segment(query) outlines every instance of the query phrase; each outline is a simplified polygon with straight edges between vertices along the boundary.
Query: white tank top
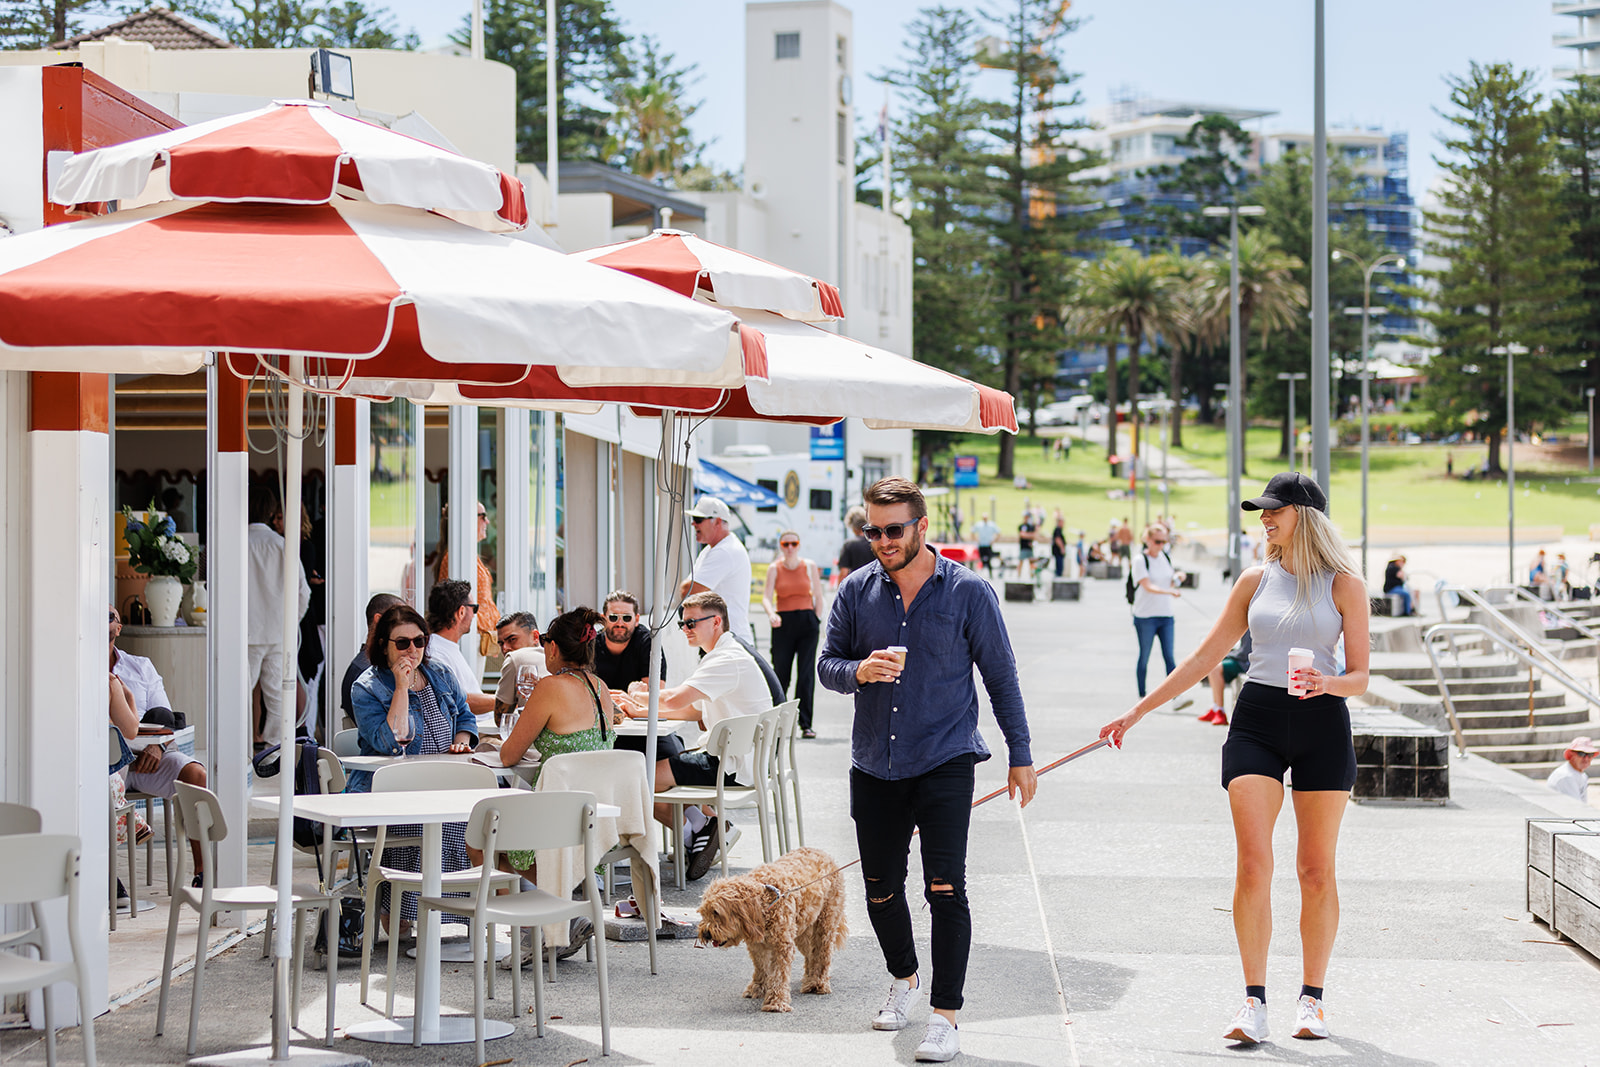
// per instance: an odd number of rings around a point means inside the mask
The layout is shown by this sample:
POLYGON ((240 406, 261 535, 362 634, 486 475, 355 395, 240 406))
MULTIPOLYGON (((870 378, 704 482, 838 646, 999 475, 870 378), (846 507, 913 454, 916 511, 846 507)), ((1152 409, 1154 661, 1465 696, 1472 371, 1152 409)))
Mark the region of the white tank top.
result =
POLYGON ((1319 574, 1312 579, 1311 604, 1292 616, 1297 590, 1296 578, 1275 561, 1268 561, 1248 609, 1248 626, 1253 645, 1246 680, 1283 689, 1288 687, 1288 650, 1296 646, 1313 651, 1313 667, 1324 675, 1336 675, 1340 672, 1334 652, 1342 633, 1343 619, 1334 603, 1332 591, 1334 572, 1319 574))

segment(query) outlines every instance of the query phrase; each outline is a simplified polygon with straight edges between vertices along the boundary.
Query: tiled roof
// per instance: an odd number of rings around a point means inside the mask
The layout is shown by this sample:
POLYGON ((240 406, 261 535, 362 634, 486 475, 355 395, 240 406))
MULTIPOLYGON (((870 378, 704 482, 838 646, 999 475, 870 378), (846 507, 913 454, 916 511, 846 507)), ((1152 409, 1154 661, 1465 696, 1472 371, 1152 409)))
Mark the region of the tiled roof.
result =
POLYGON ((77 35, 63 42, 54 43, 51 47, 61 49, 71 49, 86 41, 98 41, 114 36, 125 40, 149 42, 155 49, 172 50, 234 48, 232 43, 211 33, 160 5, 154 5, 148 9, 94 31, 77 35))

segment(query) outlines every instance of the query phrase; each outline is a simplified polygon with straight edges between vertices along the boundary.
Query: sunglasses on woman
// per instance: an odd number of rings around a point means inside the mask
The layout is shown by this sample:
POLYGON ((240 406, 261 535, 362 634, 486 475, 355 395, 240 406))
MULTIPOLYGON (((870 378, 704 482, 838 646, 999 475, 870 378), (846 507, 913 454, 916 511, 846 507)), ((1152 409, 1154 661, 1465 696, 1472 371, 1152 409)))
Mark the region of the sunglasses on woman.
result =
POLYGON ((395 648, 401 651, 405 651, 413 647, 420 649, 425 648, 428 638, 419 636, 417 637, 396 637, 390 639, 395 648))
POLYGON ((781 541, 780 546, 784 548, 795 548, 799 547, 800 542, 796 540, 789 541, 781 541))

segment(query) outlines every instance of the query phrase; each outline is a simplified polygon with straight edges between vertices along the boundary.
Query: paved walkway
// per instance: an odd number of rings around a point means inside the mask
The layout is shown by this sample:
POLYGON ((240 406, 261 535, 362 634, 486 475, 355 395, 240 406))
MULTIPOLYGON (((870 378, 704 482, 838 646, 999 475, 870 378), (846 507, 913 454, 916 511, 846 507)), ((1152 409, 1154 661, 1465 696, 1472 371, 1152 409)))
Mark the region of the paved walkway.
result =
MULTIPOLYGON (((965 1064, 1212 1064, 1229 1061, 1379 1065, 1579 1065, 1600 1060, 1600 971, 1594 959, 1559 943, 1523 912, 1523 820, 1544 814, 1582 815, 1583 808, 1536 783, 1476 759, 1453 762, 1450 805, 1351 804, 1341 839, 1342 927, 1326 989, 1334 1040, 1308 1043, 1287 1038, 1299 980, 1292 814, 1286 810, 1277 835, 1276 928, 1268 987, 1274 1040, 1252 1051, 1235 1050, 1219 1039, 1242 995, 1229 913, 1234 853, 1225 795, 1216 782, 1222 730, 1195 722, 1190 711, 1147 717, 1122 752, 1099 751, 1047 777, 1026 816, 1057 965, 1065 984, 1065 1025, 1014 809, 998 801, 975 812, 969 875, 976 933, 961 1029, 965 1064)), ((831 997, 796 996, 792 1015, 763 1014, 738 996, 750 974, 745 953, 665 943, 659 977, 650 977, 642 945, 611 945, 613 1064, 909 1064, 926 1010, 901 1034, 873 1033, 866 1025, 887 984, 852 872, 848 886, 852 935, 835 968, 831 997)), ((1090 582, 1083 602, 1007 605, 1040 764, 1083 744, 1131 700, 1134 641, 1120 582, 1090 582)), ((592 966, 577 958, 564 964, 546 1003, 552 1018, 543 1042, 527 1026, 489 1048, 491 1060, 560 1065, 600 1061, 592 966)), ((820 739, 802 749, 808 841, 844 861, 856 856, 846 802, 848 704, 830 693, 819 700, 820 739)), ((201 1051, 219 1052, 266 1040, 269 967, 253 939, 209 967, 201 1051)), ((153 1039, 154 994, 98 1020, 103 1062, 121 1065, 180 1062, 189 983, 182 977, 167 1038, 153 1039)), ((341 1040, 336 1046, 383 1064, 471 1064, 471 1046, 416 1051, 341 1040)), ((1210 571, 1177 615, 1180 651, 1193 647, 1223 597, 1210 571)), ((356 968, 341 970, 340 1026, 375 1017, 356 1001, 356 968)), ((4 1033, 0 1061, 42 1064, 43 1046, 4 1033)), ((471 1005, 468 974, 451 966, 444 979, 445 1004, 471 1005)), ((302 1008, 308 1025, 320 1030, 321 978, 308 971, 302 1008)), ((757 835, 747 830, 734 855, 742 866, 759 860, 757 835)), ((1003 782, 1002 759, 979 766, 980 790, 1003 782)), ((490 1014, 506 1018, 510 993, 505 985, 490 1014)), ((75 1034, 63 1042, 64 1063, 80 1055, 75 1034)), ((668 905, 689 906, 699 897, 694 886, 668 905)), ((410 991, 412 971, 402 962, 399 989, 410 991)))

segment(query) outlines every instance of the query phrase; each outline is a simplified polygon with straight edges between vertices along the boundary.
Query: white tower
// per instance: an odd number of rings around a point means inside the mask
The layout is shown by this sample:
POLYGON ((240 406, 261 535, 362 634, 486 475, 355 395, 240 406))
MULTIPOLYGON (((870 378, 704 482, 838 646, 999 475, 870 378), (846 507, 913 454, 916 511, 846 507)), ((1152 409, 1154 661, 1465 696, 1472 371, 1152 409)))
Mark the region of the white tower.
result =
POLYGON ((767 255, 773 260, 845 288, 848 259, 853 242, 851 205, 854 199, 854 114, 852 104, 852 14, 832 0, 788 0, 746 5, 746 191, 764 204, 767 217, 767 255))
POLYGON ((1577 67, 1555 67, 1552 73, 1558 79, 1600 75, 1600 56, 1594 51, 1600 48, 1600 3, 1593 0, 1557 0, 1551 4, 1553 13, 1573 17, 1576 21, 1576 33, 1554 35, 1553 44, 1559 48, 1573 49, 1577 62, 1577 67))

